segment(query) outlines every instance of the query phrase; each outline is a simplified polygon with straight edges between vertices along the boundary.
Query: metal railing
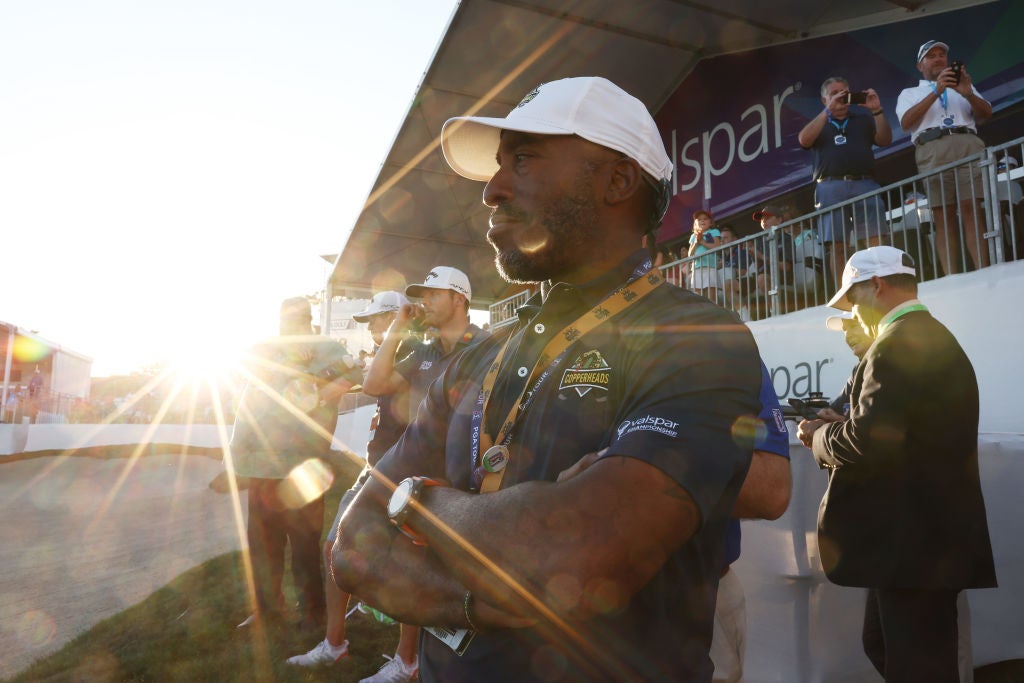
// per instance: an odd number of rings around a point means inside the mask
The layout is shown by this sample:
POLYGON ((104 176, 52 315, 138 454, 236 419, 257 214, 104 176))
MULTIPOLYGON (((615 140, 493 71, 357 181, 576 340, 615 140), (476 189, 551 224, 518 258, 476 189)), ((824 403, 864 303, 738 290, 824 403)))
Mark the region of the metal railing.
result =
MULTIPOLYGON (((673 284, 694 290, 738 313, 743 320, 755 320, 825 304, 838 287, 844 264, 854 251, 881 244, 899 247, 915 258, 920 282, 1024 258, 1024 165, 1000 164, 1008 157, 1024 163, 1024 136, 928 172, 911 177, 835 205, 794 218, 772 228, 661 266, 665 278, 673 284), (831 244, 823 244, 818 237, 819 226, 826 217, 839 227, 831 244)), ((515 321, 515 311, 530 295, 523 291, 490 306, 492 328, 515 321)))
POLYGON ((526 303, 532 294, 532 292, 524 290, 489 306, 490 324, 492 329, 496 329, 515 322, 516 318, 516 312, 519 307, 526 303))

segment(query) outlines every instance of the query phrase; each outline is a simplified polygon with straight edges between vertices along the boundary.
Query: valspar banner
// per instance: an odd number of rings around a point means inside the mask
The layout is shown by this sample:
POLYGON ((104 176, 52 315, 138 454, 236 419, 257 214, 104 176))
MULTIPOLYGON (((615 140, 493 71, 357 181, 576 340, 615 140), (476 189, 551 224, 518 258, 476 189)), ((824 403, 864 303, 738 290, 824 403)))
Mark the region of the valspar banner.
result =
POLYGON ((950 44, 950 58, 963 61, 976 86, 998 111, 1024 99, 1024 65, 1018 35, 1024 23, 1024 2, 1004 0, 963 10, 847 33, 704 60, 692 71, 655 117, 675 166, 674 199, 659 236, 661 242, 690 231, 693 211, 703 207, 724 216, 810 183, 812 155, 799 147, 797 136, 802 127, 821 111, 820 84, 831 75, 847 77, 853 90, 876 89, 894 133, 894 143, 876 154, 890 154, 909 145, 909 137, 900 127, 894 111, 899 91, 917 84, 916 53, 919 45, 933 38, 950 44))

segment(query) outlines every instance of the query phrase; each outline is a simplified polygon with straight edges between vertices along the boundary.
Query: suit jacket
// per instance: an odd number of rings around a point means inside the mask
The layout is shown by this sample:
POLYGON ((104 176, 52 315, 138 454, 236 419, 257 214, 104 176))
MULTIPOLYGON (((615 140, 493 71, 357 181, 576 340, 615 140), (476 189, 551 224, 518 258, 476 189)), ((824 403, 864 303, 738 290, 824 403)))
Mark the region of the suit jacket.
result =
POLYGON ((820 467, 829 468, 829 484, 818 513, 818 540, 823 566, 831 582, 841 585, 897 589, 958 589, 996 586, 996 579, 978 468, 977 445, 979 406, 977 382, 972 364, 950 331, 925 311, 911 311, 896 319, 881 333, 854 372, 849 420, 824 426, 815 433, 812 451, 820 467))

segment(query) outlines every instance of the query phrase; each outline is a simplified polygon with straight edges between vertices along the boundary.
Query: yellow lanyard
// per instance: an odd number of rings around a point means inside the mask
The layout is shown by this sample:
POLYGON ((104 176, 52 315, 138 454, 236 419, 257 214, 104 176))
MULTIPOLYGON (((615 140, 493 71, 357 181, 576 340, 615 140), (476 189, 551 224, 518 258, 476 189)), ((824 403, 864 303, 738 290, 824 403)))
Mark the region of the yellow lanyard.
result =
POLYGON ((483 382, 481 392, 483 403, 479 446, 480 464, 485 470, 480 489, 481 494, 499 490, 509 459, 507 441, 521 409, 528 388, 533 385, 540 371, 560 356, 575 342, 600 325, 624 311, 664 283, 658 269, 654 268, 647 271, 623 287, 617 289, 593 308, 565 327, 548 342, 535 363, 518 397, 512 404, 511 410, 499 429, 497 436, 492 438, 486 429, 486 415, 495 382, 499 373, 502 361, 514 335, 509 337, 488 369, 483 382))

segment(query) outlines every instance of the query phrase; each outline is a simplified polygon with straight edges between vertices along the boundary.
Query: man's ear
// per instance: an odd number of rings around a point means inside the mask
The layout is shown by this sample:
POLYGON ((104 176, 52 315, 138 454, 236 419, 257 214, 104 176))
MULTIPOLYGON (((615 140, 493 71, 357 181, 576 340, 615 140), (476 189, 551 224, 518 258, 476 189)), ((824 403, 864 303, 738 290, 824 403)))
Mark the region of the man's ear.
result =
POLYGON ((629 200, 638 193, 643 182, 642 171, 638 163, 634 160, 627 157, 622 157, 612 162, 612 170, 605 192, 605 201, 610 205, 616 205, 629 200))

